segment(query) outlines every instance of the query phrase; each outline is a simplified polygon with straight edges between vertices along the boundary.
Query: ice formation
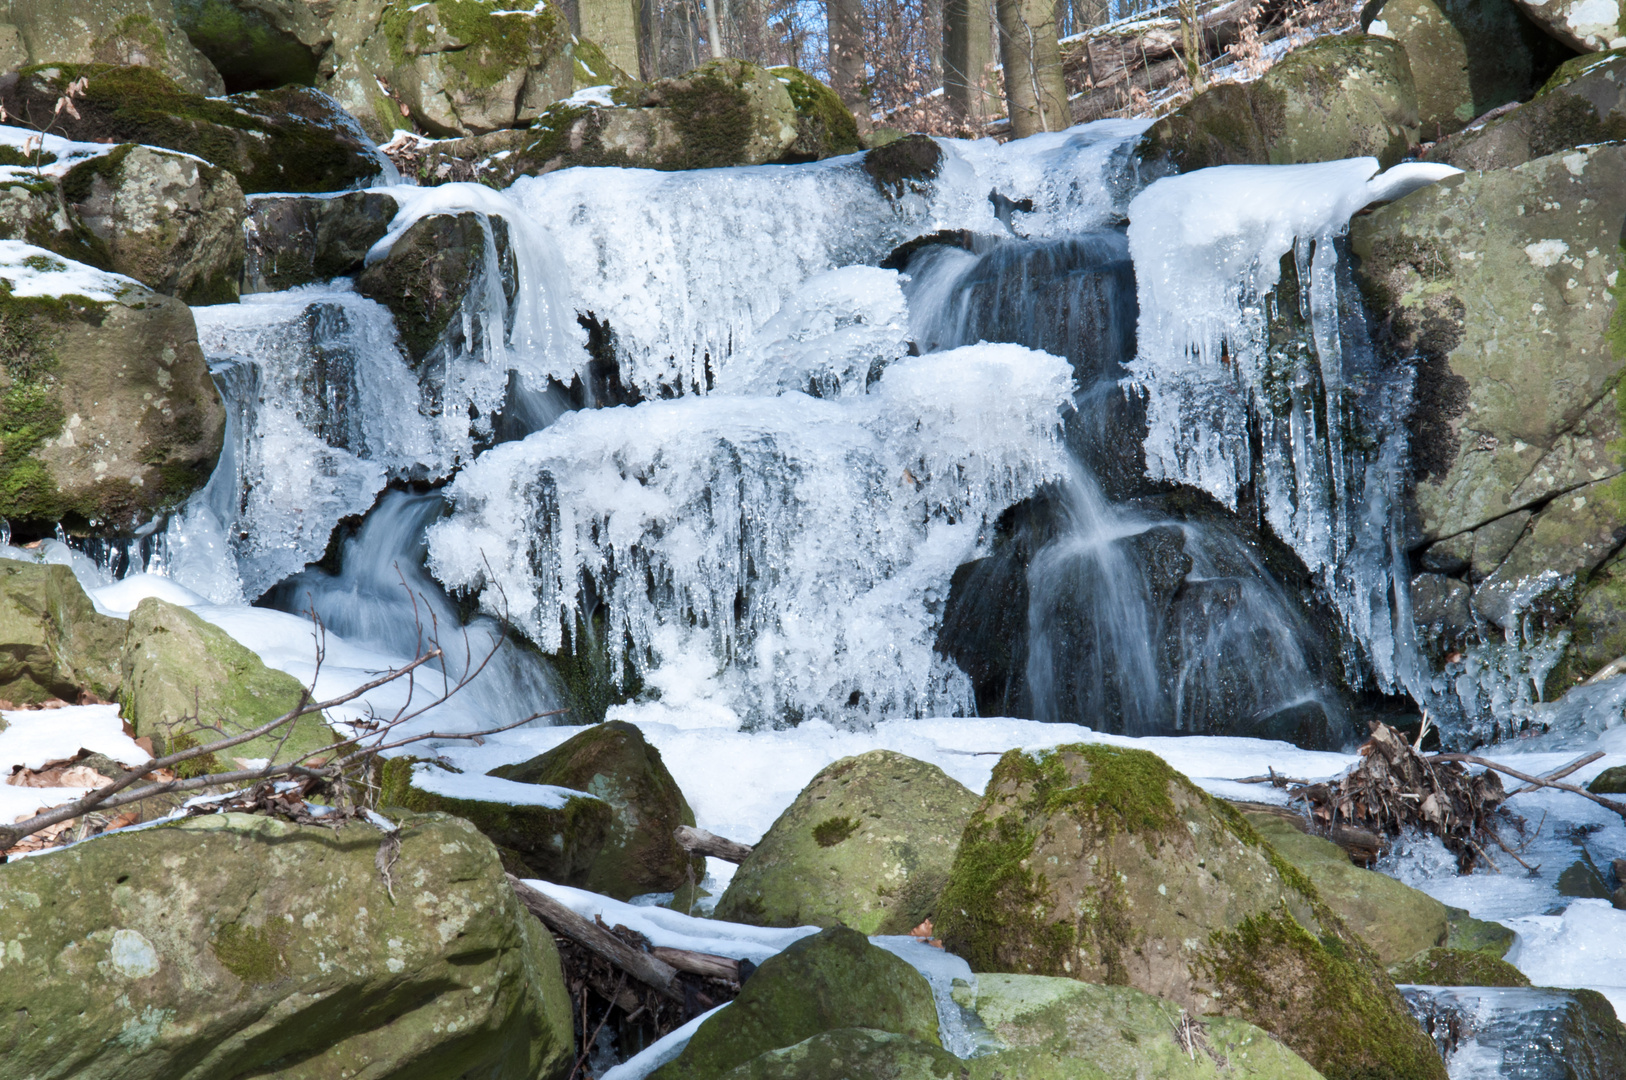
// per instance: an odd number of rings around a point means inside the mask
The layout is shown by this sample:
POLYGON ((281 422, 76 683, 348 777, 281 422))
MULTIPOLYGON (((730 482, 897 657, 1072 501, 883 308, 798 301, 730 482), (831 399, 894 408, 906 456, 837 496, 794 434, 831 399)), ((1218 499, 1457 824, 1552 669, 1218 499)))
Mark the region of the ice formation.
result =
POLYGON ((448 489, 455 513, 430 529, 431 568, 448 587, 476 591, 485 611, 507 615, 546 651, 558 651, 594 595, 604 607, 607 646, 617 672, 624 654, 641 673, 665 663, 699 664, 709 672, 724 669, 744 715, 759 723, 819 717, 866 719, 961 711, 967 707, 965 679, 932 650, 935 615, 953 570, 975 551, 986 521, 1060 472, 1059 419, 1073 388, 1066 362, 1012 345, 984 345, 894 362, 866 396, 824 402, 796 392, 770 398, 718 395, 571 414, 538 435, 488 451, 448 489))

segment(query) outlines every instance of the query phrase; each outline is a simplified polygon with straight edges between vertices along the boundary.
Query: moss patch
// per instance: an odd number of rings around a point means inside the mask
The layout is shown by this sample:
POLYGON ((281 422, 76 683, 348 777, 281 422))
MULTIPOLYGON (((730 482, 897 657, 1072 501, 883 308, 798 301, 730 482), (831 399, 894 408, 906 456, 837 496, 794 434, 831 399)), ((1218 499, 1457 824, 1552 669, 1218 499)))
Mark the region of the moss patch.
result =
POLYGON ((829 818, 816 825, 813 830, 814 841, 821 847, 826 848, 832 847, 848 839, 859 827, 860 822, 850 817, 842 816, 829 818))
POLYGON ((907 190, 923 191, 926 184, 937 176, 942 162, 942 150, 935 140, 926 135, 910 135, 867 151, 864 156, 863 168, 882 195, 897 198, 907 190))
POLYGON ((437 0, 431 5, 396 4, 387 9, 381 22, 392 60, 398 65, 417 55, 433 53, 475 89, 486 89, 530 66, 534 52, 552 56, 564 45, 565 33, 557 11, 550 6, 533 13, 515 11, 502 0, 437 0), (442 35, 449 36, 456 44, 444 43, 442 35))
POLYGON ((287 975, 290 969, 286 953, 290 933, 285 927, 273 925, 270 929, 231 922, 220 929, 210 943, 212 952, 220 963, 245 983, 257 986, 270 984, 287 975))
POLYGON ((1480 951, 1440 947, 1427 950, 1388 969, 1396 983, 1450 986, 1525 987, 1531 986, 1530 980, 1514 966, 1499 958, 1480 951))
POLYGON ((797 141, 787 156, 787 161, 799 161, 858 152, 862 147, 855 118, 832 89, 817 79, 792 66, 780 66, 768 70, 786 85, 797 114, 799 133, 797 141))

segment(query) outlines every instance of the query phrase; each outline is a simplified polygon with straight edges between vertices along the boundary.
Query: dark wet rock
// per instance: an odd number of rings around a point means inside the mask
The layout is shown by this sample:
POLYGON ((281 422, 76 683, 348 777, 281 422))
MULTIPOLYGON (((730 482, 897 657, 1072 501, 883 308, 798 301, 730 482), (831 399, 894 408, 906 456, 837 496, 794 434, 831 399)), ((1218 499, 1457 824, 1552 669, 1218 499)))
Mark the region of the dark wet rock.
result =
MULTIPOLYGON (((1626 766, 1614 766, 1603 771, 1588 784, 1587 790, 1594 794, 1626 794, 1626 766)), ((1617 868, 1617 874, 1621 873, 1617 868)))
POLYGON ((1612 891, 1590 858, 1580 858, 1560 873, 1556 883, 1556 890, 1560 896, 1591 899, 1610 899, 1612 891))
POLYGON ((333 43, 324 22, 304 0, 173 0, 177 25, 220 74, 227 92, 273 89, 286 85, 316 85, 321 65, 333 43))
POLYGON ((1478 1080, 1606 1080, 1626 1074, 1626 1030, 1616 1018, 1608 1000, 1596 991, 1541 988, 1493 988, 1409 986, 1402 992, 1411 1010, 1432 1037, 1448 1064, 1461 1060, 1478 1080))
POLYGON ((244 293, 268 292, 360 273, 370 247, 385 235, 398 207, 394 198, 377 192, 352 192, 330 197, 264 196, 252 201, 245 228, 247 248, 243 288, 244 293))
POLYGON ((409 361, 419 366, 442 345, 445 336, 461 332, 461 323, 453 323, 474 283, 485 273, 488 241, 487 225, 481 215, 465 212, 457 214, 434 214, 425 216, 406 229, 395 241, 386 255, 365 269, 357 281, 358 292, 387 306, 393 312, 409 361))
POLYGON ((1469 586, 1462 581, 1439 574, 1420 574, 1413 578, 1411 584, 1413 619, 1421 634, 1442 647, 1449 649, 1458 647, 1474 628, 1469 586))

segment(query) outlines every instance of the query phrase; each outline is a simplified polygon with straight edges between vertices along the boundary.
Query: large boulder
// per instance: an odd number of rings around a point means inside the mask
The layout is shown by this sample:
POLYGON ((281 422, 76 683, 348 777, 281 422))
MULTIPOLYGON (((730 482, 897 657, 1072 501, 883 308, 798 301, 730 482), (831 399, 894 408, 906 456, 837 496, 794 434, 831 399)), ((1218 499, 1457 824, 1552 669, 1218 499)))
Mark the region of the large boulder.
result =
POLYGON ((585 888, 588 874, 604 846, 613 822, 609 804, 584 792, 453 773, 433 763, 402 757, 389 759, 381 766, 379 804, 421 812, 445 812, 468 820, 496 845, 507 870, 516 875, 585 888))
MULTIPOLYGON (((128 633, 121 660, 122 678, 121 711, 139 735, 151 737, 160 755, 246 732, 287 713, 300 704, 304 689, 291 675, 266 667, 254 653, 190 610, 154 597, 142 600, 129 617, 128 633)), ((226 750, 229 760, 216 760, 213 754, 183 763, 183 772, 197 774, 238 768, 236 761, 275 757, 280 761, 296 760, 337 741, 320 714, 309 714, 278 730, 226 750)))
MULTIPOLYGON (((0 7, 0 71, 10 72, 34 64, 101 64, 141 66, 161 72, 190 94, 219 95, 226 89, 219 73, 181 31, 172 0, 9 0, 0 7)), ((49 108, 33 115, 50 116, 49 108)))
POLYGON ((270 292, 361 272, 367 252, 385 235, 398 207, 395 199, 385 194, 367 191, 319 197, 265 196, 254 200, 245 224, 246 258, 242 289, 247 293, 270 292))
POLYGON ((134 281, 64 260, 44 250, 14 241, 0 241, 0 334, 5 344, 0 366, 0 517, 40 525, 66 521, 72 527, 123 532, 178 504, 208 479, 222 446, 225 413, 199 345, 191 312, 182 302, 153 292, 134 281))
POLYGON ((129 144, 73 167, 62 179, 60 192, 73 220, 75 245, 64 253, 101 268, 129 276, 156 290, 195 305, 237 302, 245 254, 243 227, 248 205, 233 174, 190 156, 129 144))
POLYGON ((1142 161, 1153 162, 1166 158, 1179 172, 1223 164, 1295 164, 1373 155, 1387 168, 1404 158, 1418 138, 1418 103, 1407 53, 1395 40, 1362 34, 1324 37, 1287 54, 1255 83, 1216 85, 1151 126, 1136 151, 1142 161))
POLYGON ((316 84, 333 41, 325 23, 305 0, 173 0, 177 25, 219 73, 229 93, 275 88, 291 84, 311 86, 316 84))
POLYGON ((486 270, 487 233, 480 214, 465 212, 457 214, 431 214, 419 219, 396 238, 387 254, 367 268, 357 280, 357 291, 389 308, 395 317, 407 357, 415 366, 423 363, 449 333, 461 334, 461 322, 453 323, 473 285, 486 270))
POLYGON ((636 726, 619 720, 588 727, 559 746, 525 762, 491 769, 490 776, 529 785, 548 785, 586 792, 607 804, 611 812, 603 844, 585 872, 584 888, 623 900, 642 894, 672 892, 705 877, 704 857, 692 856, 677 843, 674 832, 681 825, 695 825, 694 813, 656 750, 636 726))
POLYGON ((1556 39, 1581 52, 1596 52, 1626 47, 1626 22, 1618 0, 1515 0, 1522 12, 1556 39))
POLYGON ((554 102, 570 96, 575 85, 571 32, 563 11, 555 6, 517 7, 502 0, 432 0, 428 3, 386 3, 379 0, 341 0, 329 24, 334 38, 334 74, 322 85, 356 118, 373 138, 382 141, 396 128, 418 128, 440 137, 466 136, 527 124, 554 102))
POLYGON ((681 1054, 651 1074, 651 1080, 713 1080, 763 1054, 793 1046, 823 1033, 858 1027, 892 1034, 934 1047, 939 1045, 938 1016, 929 985, 913 967, 893 954, 870 944, 863 935, 846 928, 833 928, 800 940, 761 964, 729 1006, 700 1025, 681 1054))
POLYGON ((961 1009, 977 1018, 987 1035, 980 1055, 968 1063, 976 1080, 1069 1080, 1090 1077, 1156 1077, 1160 1080, 1184 1080, 1219 1075, 1312 1080, 1320 1075, 1306 1062, 1262 1030, 1242 1020, 1221 1016, 1186 1018, 1179 1006, 1129 987, 1093 985, 1071 979, 1032 975, 982 974, 973 986, 956 984, 952 996, 961 1009), (1185 1020, 1192 1035, 1182 1037, 1180 1021, 1185 1020))
POLYGON ((1626 49, 1604 54, 1579 57, 1563 64, 1534 98, 1510 112, 1440 140, 1423 157, 1471 171, 1509 167, 1553 153, 1595 143, 1626 140, 1626 49))
POLYGON ((947 1080, 965 1076, 964 1063, 943 1049, 902 1036, 869 1028, 844 1028, 821 1033, 788 1047, 766 1052, 719 1075, 727 1080, 879 1080, 947 1080))
POLYGON ((1135 988, 1171 1000, 1194 1014, 1221 1013, 1247 1020, 1270 1032, 1331 1080, 1371 1076, 1445 1077, 1433 1045, 1412 1019, 1370 950, 1326 905, 1309 879, 1280 857, 1234 809, 1212 798, 1149 752, 1096 744, 1071 744, 1033 755, 1015 749, 1003 756, 963 837, 935 925, 945 944, 980 972, 1048 975, 1135 988))
POLYGON ((52 698, 75 702, 87 694, 106 701, 116 698, 121 681, 120 656, 125 635, 124 622, 98 613, 68 566, 29 563, 0 558, 0 656, 0 698, 12 706, 38 703, 52 698))
POLYGON ((193 1080, 270 1075, 307 1078, 528 1077, 563 1080, 574 1059, 571 1006, 551 936, 520 907, 488 842, 466 823, 436 815, 404 820, 390 850, 378 830, 358 821, 334 828, 295 825, 268 817, 230 814, 197 817, 134 832, 116 833, 46 855, 0 865, 0 918, 8 945, 0 975, 0 1055, 7 1075, 82 1080, 193 1080))
POLYGON ((1449 910, 1437 900, 1382 873, 1354 866, 1343 849, 1327 840, 1305 834, 1292 823, 1274 814, 1247 814, 1248 820, 1282 857, 1310 879, 1322 900, 1367 944, 1382 965, 1392 965, 1446 943, 1449 931, 1449 910))
POLYGON ((963 829, 977 803, 977 796, 935 766, 888 750, 877 750, 838 761, 820 771, 780 816, 738 870, 715 910, 718 918, 767 926, 846 925, 867 934, 904 934, 931 916, 948 875, 963 829))
POLYGON ((210 98, 190 93, 155 69, 94 64, 56 64, 0 75, 0 105, 16 116, 49 116, 66 87, 83 77, 85 90, 74 100, 78 118, 62 113, 55 118, 53 132, 88 142, 138 143, 189 153, 233 174, 243 192, 327 192, 369 185, 379 177, 385 161, 356 123, 330 96, 304 86, 210 98))

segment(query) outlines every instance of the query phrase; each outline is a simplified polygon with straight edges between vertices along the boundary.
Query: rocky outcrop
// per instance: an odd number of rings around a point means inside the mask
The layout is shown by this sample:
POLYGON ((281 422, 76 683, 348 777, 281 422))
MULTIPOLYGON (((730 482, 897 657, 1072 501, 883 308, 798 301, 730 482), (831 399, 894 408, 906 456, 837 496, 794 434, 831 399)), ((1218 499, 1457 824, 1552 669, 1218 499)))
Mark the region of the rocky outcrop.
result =
POLYGON ((245 228, 246 258, 242 289, 246 293, 268 292, 359 273, 370 248, 385 235, 398 207, 393 197, 375 192, 353 192, 327 197, 264 196, 251 202, 245 228))
POLYGON ((67 85, 82 77, 86 81, 83 93, 75 99, 77 119, 64 113, 56 118, 52 132, 74 139, 92 142, 138 143, 190 153, 234 175, 243 193, 336 191, 372 183, 383 169, 382 159, 358 126, 330 97, 311 88, 295 87, 211 99, 190 93, 155 69, 94 64, 55 64, 0 76, 0 102, 14 117, 49 117, 67 85))
POLYGON ((821 1034, 859 1028, 887 1033, 935 1048, 939 1045, 937 1010, 928 984, 908 963, 868 942, 863 935, 846 928, 834 928, 800 940, 763 963, 742 988, 738 997, 725 1009, 701 1024, 679 1056, 650 1075, 652 1080, 713 1080, 767 1053, 794 1046, 821 1034))
POLYGON ((508 872, 582 888, 612 828, 612 812, 608 803, 583 792, 535 786, 477 776, 466 778, 434 764, 404 757, 389 759, 381 766, 379 804, 423 812, 446 812, 468 820, 496 845, 508 872))
POLYGON ((976 971, 1048 975, 1134 988, 1163 997, 1196 1014, 1221 1013, 1247 1020, 1273 1034, 1331 1080, 1377 1075, 1443 1078, 1443 1065, 1367 947, 1326 905, 1309 879, 1280 857, 1235 810, 1211 798, 1151 753, 1097 744, 1073 744, 1033 756, 1014 750, 1003 756, 961 842, 935 925, 948 948, 965 957, 976 971))
POLYGON ((1205 1077, 1231 1071, 1247 1077, 1311 1080, 1320 1076, 1310 1065, 1258 1027, 1230 1017, 1210 1016, 1191 1021, 1201 1030, 1202 1041, 1186 1045, 1179 1033, 1180 1006, 1128 987, 1093 985, 1071 979, 1031 975, 982 974, 973 986, 955 985, 954 1002, 981 1022, 992 1053, 970 1059, 971 1075, 979 1080, 1018 1076, 1024 1080, 1067 1080, 1080 1075, 1076 1063, 1085 1062, 1101 1076, 1194 1080, 1205 1077))
POLYGON ((1362 12, 1362 27, 1369 32, 1393 38, 1406 48, 1415 82, 1422 139, 1435 140, 1454 132, 1498 106, 1528 99, 1568 52, 1521 15, 1513 0, 1369 0, 1362 12))
POLYGON ((1441 162, 1468 170, 1484 170, 1515 166, 1542 156, 1595 143, 1626 140, 1626 49, 1601 55, 1578 57, 1561 66, 1534 99, 1507 113, 1471 127, 1436 143, 1424 156, 1426 160, 1441 162))
POLYGON ((295 825, 268 817, 230 814, 191 818, 136 832, 116 833, 54 853, 0 865, 0 918, 9 947, 0 974, 0 1049, 9 1075, 70 1076, 86 1080, 191 1080, 254 1075, 338 1077, 505 1076, 563 1080, 574 1060, 570 1003, 551 936, 520 907, 488 842, 466 823, 434 814, 401 820, 398 845, 384 858, 378 829, 358 821, 336 829, 295 825))
MULTIPOLYGON (((99 64, 143 66, 162 73, 189 94, 218 95, 227 89, 219 73, 182 33, 173 0, 10 0, 0 7, 0 71, 10 72, 35 64, 99 64)), ((49 116, 50 108, 36 115, 49 116)))
POLYGON ((1427 949, 1397 964, 1391 964, 1388 971, 1397 984, 1417 984, 1437 986, 1528 987, 1531 981, 1514 966, 1501 959, 1479 951, 1440 947, 1427 949))
POLYGON ((234 175, 188 156, 127 144, 75 167, 62 178, 61 192, 73 224, 73 250, 63 252, 90 264, 132 277, 155 290, 194 304, 236 303, 244 259, 243 224, 248 208, 234 175))
POLYGON ((1617 0, 1515 0, 1523 13, 1555 38, 1581 52, 1595 52, 1626 47, 1626 19, 1617 0))
POLYGON ((867 934, 905 934, 931 916, 947 877, 962 832, 978 800, 974 794, 933 765, 884 749, 837 761, 820 772, 783 812, 738 870, 715 910, 718 918, 764 926, 845 925, 867 934))
POLYGON ((0 243, 0 371, 0 476, 0 517, 41 526, 64 521, 72 528, 123 531, 144 523, 155 513, 176 505, 207 480, 221 449, 225 414, 199 346, 191 313, 184 304, 137 284, 17 242, 0 243))
POLYGON ((705 877, 704 858, 692 856, 676 842, 674 831, 681 825, 695 825, 694 813, 656 750, 636 726, 619 720, 588 727, 554 749, 525 762, 495 768, 489 775, 520 783, 550 785, 587 792, 609 805, 610 817, 603 844, 582 877, 585 888, 623 900, 642 894, 672 892, 705 877))
POLYGON ((1144 163, 1169 162, 1178 172, 1224 164, 1293 164, 1374 155, 1385 169, 1404 158, 1418 138, 1418 102, 1407 52, 1397 42, 1373 35, 1325 36, 1287 54, 1254 83, 1216 85, 1151 126, 1135 152, 1144 163))
POLYGON ((39 703, 53 698, 74 702, 87 695, 104 700, 116 699, 121 682, 120 659, 125 633, 123 621, 98 614, 69 567, 0 559, 0 642, 0 698, 12 706, 39 703))
POLYGON ((324 22, 304 0, 173 0, 177 25, 220 74, 227 92, 273 89, 286 85, 316 85, 333 40, 324 22))
POLYGON ((426 360, 448 332, 460 332, 453 322, 474 282, 486 271, 487 235, 480 215, 468 211, 460 214, 431 214, 416 221, 394 241, 387 255, 370 265, 356 281, 359 293, 383 304, 394 314, 408 359, 416 365, 426 360))
MULTIPOLYGON (((1576 608, 1577 592, 1626 536, 1626 514, 1612 481, 1622 467, 1610 445, 1621 436, 1615 384, 1626 365, 1626 344, 1612 326, 1623 259, 1618 239, 1626 210, 1626 145, 1606 144, 1551 155, 1508 169, 1453 177, 1354 220, 1350 229, 1360 285, 1377 317, 1380 348, 1420 358, 1412 443, 1416 511, 1421 538, 1434 544, 1419 554, 1423 568, 1467 578, 1478 614, 1502 626, 1518 610, 1543 610, 1560 619, 1576 608)), ((1609 646, 1582 642, 1575 647, 1607 652, 1609 646)))
MULTIPOLYGON (((121 712, 141 736, 151 737, 160 755, 240 734, 285 714, 301 703, 304 688, 291 675, 266 667, 255 654, 190 610, 155 598, 146 598, 129 615, 128 633, 121 660, 122 677, 121 712)), ((230 748, 227 761, 210 754, 182 764, 182 775, 197 775, 240 768, 239 759, 296 760, 337 741, 319 713, 300 717, 292 726, 230 748)))

